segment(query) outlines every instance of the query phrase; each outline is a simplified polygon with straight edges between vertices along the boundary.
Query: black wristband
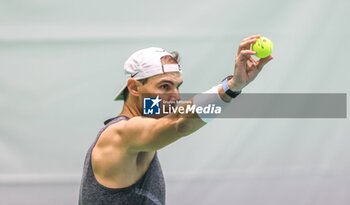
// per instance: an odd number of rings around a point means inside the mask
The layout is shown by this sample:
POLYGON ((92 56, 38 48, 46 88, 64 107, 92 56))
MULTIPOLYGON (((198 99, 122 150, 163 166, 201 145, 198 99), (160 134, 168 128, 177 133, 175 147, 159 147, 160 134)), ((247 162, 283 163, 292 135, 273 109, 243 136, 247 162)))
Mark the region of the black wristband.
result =
POLYGON ((233 75, 230 75, 226 77, 222 82, 223 89, 226 94, 232 98, 236 98, 241 92, 242 91, 234 91, 230 90, 229 86, 228 85, 228 80, 232 79, 233 77, 233 75))

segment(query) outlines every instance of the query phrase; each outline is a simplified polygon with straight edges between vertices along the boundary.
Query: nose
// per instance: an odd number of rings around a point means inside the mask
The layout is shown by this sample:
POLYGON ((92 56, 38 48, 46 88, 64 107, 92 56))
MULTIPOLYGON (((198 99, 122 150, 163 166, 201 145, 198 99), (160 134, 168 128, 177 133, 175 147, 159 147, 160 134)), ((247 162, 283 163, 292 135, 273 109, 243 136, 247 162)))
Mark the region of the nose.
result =
POLYGON ((170 95, 170 100, 173 101, 179 101, 180 99, 180 93, 178 88, 175 88, 170 95))

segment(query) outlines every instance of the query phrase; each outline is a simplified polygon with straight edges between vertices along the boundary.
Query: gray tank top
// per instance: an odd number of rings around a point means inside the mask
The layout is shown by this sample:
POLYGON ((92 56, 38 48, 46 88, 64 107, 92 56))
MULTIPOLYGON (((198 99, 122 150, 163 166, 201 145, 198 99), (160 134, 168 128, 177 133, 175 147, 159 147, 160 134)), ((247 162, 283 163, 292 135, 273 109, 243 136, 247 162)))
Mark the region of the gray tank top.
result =
POLYGON ((165 205, 165 183, 160 164, 156 153, 148 169, 141 179, 129 187, 123 188, 109 188, 104 186, 97 181, 92 170, 91 157, 92 150, 101 134, 109 125, 116 123, 122 120, 128 120, 128 118, 124 116, 119 116, 105 121, 105 126, 100 131, 96 139, 89 149, 86 156, 84 165, 82 178, 80 188, 79 201, 79 205, 165 205))

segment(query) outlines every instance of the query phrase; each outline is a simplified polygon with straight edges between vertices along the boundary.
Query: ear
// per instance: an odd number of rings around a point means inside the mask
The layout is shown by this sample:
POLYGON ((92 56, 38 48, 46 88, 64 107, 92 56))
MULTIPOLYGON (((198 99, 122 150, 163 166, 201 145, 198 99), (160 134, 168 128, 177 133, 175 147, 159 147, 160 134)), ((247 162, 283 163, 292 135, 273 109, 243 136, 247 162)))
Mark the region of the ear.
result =
POLYGON ((129 95, 138 96, 136 97, 140 96, 140 89, 139 89, 142 84, 142 83, 134 79, 130 78, 129 80, 128 78, 127 84, 127 88, 129 92, 129 95))

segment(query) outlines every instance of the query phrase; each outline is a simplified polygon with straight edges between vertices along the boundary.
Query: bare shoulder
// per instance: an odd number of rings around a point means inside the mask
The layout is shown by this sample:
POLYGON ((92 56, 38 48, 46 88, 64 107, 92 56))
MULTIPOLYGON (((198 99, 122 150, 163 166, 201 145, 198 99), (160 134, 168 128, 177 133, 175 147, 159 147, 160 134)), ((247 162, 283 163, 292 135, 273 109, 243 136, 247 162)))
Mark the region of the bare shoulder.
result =
POLYGON ((109 126, 102 132, 100 137, 96 145, 97 146, 103 147, 104 146, 123 146, 123 141, 124 137, 123 136, 125 127, 128 122, 127 120, 123 120, 109 126))
POLYGON ((130 144, 130 140, 132 140, 132 136, 136 135, 145 127, 151 122, 156 120, 149 118, 137 117, 133 117, 128 120, 124 120, 120 121, 109 126, 102 132, 98 140, 94 149, 98 149, 112 151, 124 152, 128 150, 128 145, 130 144))
POLYGON ((134 117, 127 120, 119 121, 119 122, 111 125, 102 133, 99 140, 97 145, 100 146, 107 146, 105 145, 113 146, 116 148, 123 148, 123 146, 126 150, 129 143, 129 142, 132 138, 132 136, 136 135, 146 127, 150 124, 155 122, 156 120, 151 118, 139 117, 134 117))
POLYGON ((125 121, 121 121, 111 125, 103 131, 92 152, 92 167, 96 178, 98 182, 105 186, 113 188, 119 188, 128 186, 134 183, 144 173, 150 162, 154 153, 150 153, 130 152, 128 148, 128 135, 125 129, 129 129, 130 124, 129 120, 125 121))
POLYGON ((152 152, 158 150, 179 139, 189 134, 203 126, 203 122, 195 123, 196 119, 189 119, 182 117, 182 118, 174 116, 172 117, 164 117, 157 119, 139 116, 133 117, 128 120, 119 122, 109 127, 102 134, 98 142, 97 142, 95 150, 99 149, 113 153, 134 155, 140 152, 152 152))
POLYGON ((121 121, 111 125, 106 128, 101 134, 92 152, 92 162, 95 169, 103 167, 109 169, 123 161, 126 154, 126 149, 124 140, 122 135, 120 135, 120 130, 122 130, 125 125, 126 121, 121 121))

